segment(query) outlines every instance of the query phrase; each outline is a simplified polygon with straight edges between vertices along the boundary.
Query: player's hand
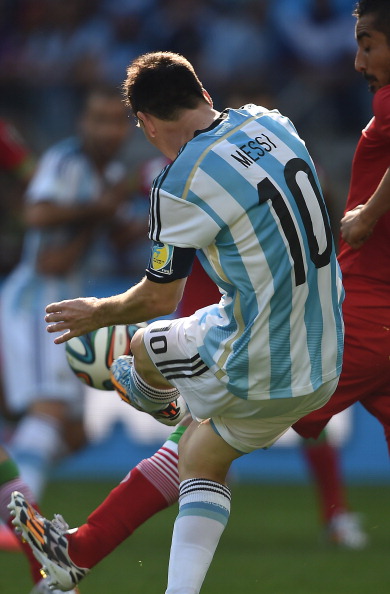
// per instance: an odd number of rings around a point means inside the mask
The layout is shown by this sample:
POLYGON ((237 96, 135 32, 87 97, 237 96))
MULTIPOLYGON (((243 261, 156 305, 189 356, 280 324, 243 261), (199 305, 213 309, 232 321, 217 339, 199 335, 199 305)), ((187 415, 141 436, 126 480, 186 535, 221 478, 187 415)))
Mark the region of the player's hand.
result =
POLYGON ((365 220, 363 215, 364 211, 364 205, 359 205, 351 210, 346 212, 344 216, 341 220, 341 235, 344 241, 350 245, 354 249, 358 249, 365 243, 372 233, 374 227, 373 223, 369 223, 365 220))
POLYGON ((47 329, 48 333, 62 332, 62 334, 54 339, 55 344, 61 344, 75 337, 97 329, 99 325, 96 319, 98 298, 92 297, 90 298, 81 298, 63 301, 56 303, 49 304, 46 308, 45 320, 48 324, 47 329))

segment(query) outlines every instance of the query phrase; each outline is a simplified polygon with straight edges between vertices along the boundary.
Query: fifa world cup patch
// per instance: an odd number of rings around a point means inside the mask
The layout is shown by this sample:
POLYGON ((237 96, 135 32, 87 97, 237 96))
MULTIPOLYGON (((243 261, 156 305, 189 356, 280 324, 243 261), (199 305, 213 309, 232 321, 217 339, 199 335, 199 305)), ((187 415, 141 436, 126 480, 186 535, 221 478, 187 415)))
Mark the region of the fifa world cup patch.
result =
POLYGON ((157 272, 168 275, 172 274, 172 262, 174 250, 174 246, 173 246, 159 242, 156 242, 152 249, 150 260, 150 269, 157 272))

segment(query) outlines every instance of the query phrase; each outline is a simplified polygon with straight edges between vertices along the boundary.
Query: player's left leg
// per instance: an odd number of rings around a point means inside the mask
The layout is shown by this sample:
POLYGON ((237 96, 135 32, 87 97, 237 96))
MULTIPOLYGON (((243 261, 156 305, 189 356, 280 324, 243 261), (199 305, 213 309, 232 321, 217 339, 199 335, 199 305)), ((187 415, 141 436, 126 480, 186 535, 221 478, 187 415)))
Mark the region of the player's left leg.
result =
POLYGON ((324 403, 335 388, 335 382, 330 382, 313 394, 295 398, 287 398, 276 401, 245 401, 228 393, 210 372, 204 375, 198 392, 185 394, 190 408, 197 407, 203 397, 220 402, 219 393, 224 391, 226 408, 229 412, 229 418, 218 415, 200 423, 193 423, 184 437, 179 449, 179 475, 180 479, 179 512, 174 526, 168 575, 167 594, 190 592, 195 594, 199 592, 230 514, 230 492, 226 484, 226 476, 233 460, 256 449, 271 446, 302 414, 324 403), (205 390, 206 384, 210 390, 205 390))
POLYGON ((232 461, 242 455, 223 440, 212 428, 209 421, 204 421, 200 424, 194 421, 183 438, 184 442, 180 447, 179 469, 180 475, 179 512, 174 525, 169 564, 167 594, 175 592, 199 592, 221 536, 229 520, 231 495, 226 483, 226 477, 232 461))

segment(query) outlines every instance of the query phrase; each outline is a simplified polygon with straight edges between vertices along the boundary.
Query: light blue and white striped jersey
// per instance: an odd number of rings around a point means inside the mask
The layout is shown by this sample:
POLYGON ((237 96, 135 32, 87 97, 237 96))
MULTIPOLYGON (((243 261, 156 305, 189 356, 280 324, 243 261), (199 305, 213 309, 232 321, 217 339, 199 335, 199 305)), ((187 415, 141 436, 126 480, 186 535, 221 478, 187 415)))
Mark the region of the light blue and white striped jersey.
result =
MULTIPOLYGON (((107 164, 103 172, 99 172, 97 168, 84 151, 80 139, 75 136, 62 141, 49 148, 40 160, 36 173, 27 189, 26 196, 28 202, 33 203, 46 201, 68 207, 87 205, 96 201, 107 183, 114 183, 123 178, 125 171, 124 165, 119 160, 114 160, 107 164)), ((66 245, 79 230, 71 223, 43 228, 30 228, 26 233, 24 250, 22 256, 22 261, 32 268, 36 268, 36 260, 41 249, 46 247, 66 245)), ((87 268, 91 278, 94 274, 94 270, 98 271, 98 259, 102 257, 103 248, 100 251, 95 237, 74 270, 69 271, 69 281, 72 276, 84 275, 87 268)), ((104 238, 102 233, 102 243, 104 238)))
POLYGON ((175 161, 164 169, 155 181, 151 192, 150 239, 174 246, 197 248, 205 271, 225 293, 219 305, 198 311, 197 346, 201 357, 233 394, 246 399, 280 398, 307 394, 340 374, 343 348, 343 326, 341 310, 343 291, 328 218, 315 169, 304 143, 289 120, 276 111, 252 105, 236 110, 228 109, 208 130, 198 132, 181 150, 175 161))
MULTIPOLYGON (((3 300, 10 306, 10 312, 15 315, 19 308, 35 309, 41 314, 47 303, 75 297, 88 291, 93 281, 112 267, 112 258, 108 255, 104 258, 108 241, 103 229, 99 231, 75 266, 65 274, 57 276, 43 275, 39 273, 38 258, 42 249, 56 248, 67 245, 78 231, 77 227, 73 223, 44 227, 32 227, 26 231, 21 259, 19 263, 5 281, 2 287, 3 300)), ((103 174, 99 173, 82 148, 80 140, 76 137, 63 140, 47 150, 39 161, 37 170, 26 191, 26 199, 28 203, 48 202, 66 206, 78 206, 94 202, 102 191, 106 179, 112 183, 119 180, 125 173, 124 165, 119 160, 114 160, 108 164, 103 174)))

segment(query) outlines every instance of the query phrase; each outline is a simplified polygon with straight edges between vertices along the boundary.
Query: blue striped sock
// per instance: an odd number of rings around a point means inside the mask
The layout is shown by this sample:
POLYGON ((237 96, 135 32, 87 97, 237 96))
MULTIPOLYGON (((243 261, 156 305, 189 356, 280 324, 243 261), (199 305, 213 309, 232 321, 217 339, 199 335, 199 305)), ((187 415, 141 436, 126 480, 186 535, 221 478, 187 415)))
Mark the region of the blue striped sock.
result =
POLYGON ((189 594, 198 594, 203 582, 221 536, 229 518, 231 494, 227 487, 219 483, 205 479, 187 479, 180 484, 179 513, 176 519, 173 532, 169 566, 167 594, 175 594, 179 592, 185 592, 189 594))

